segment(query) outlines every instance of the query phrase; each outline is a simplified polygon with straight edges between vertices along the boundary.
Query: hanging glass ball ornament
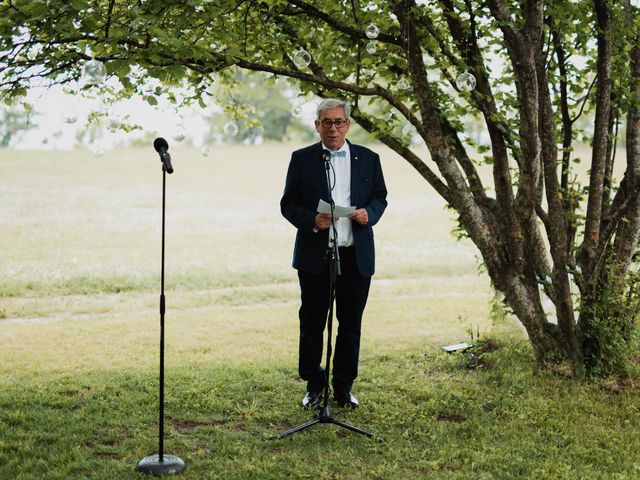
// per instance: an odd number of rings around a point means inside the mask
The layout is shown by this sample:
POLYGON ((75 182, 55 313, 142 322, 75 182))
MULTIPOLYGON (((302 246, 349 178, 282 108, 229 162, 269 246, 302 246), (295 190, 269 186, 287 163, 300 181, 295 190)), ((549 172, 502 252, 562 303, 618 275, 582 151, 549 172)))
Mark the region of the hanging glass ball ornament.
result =
POLYGON ((238 133, 239 129, 237 125, 234 121, 229 121, 231 122, 226 123, 223 128, 225 134, 229 135, 230 136, 236 136, 238 133))
POLYGON ((140 80, 141 94, 144 100, 152 106, 158 106, 158 98, 163 95, 163 85, 158 79, 154 78, 150 78, 143 83, 140 80))
POLYGON ((299 105, 294 105, 292 108, 292 115, 296 117, 300 117, 302 114, 303 109, 302 106, 302 105, 297 104, 299 105))
POLYGON ((455 82, 458 89, 462 91, 469 92, 475 88, 476 84, 476 79, 473 74, 472 74, 467 71, 465 71, 456 78, 455 82))
POLYGON ((375 24, 371 23, 366 29, 365 32, 366 36, 371 39, 376 39, 379 35, 379 29, 375 24))
POLYGON ((69 124, 73 124, 77 122, 78 118, 78 114, 74 109, 71 109, 63 111, 62 115, 62 119, 64 123, 69 124))
POLYGON ((400 90, 406 90, 410 88, 410 85, 406 78, 405 79, 404 77, 400 79, 397 84, 397 88, 400 90))
POLYGON ((374 41, 370 41, 366 46, 366 49, 367 53, 371 54, 375 54, 377 50, 377 49, 376 45, 374 41))
POLYGON ((123 122, 122 121, 119 117, 115 116, 108 118, 108 127, 113 133, 121 128, 123 122))
POLYGON ((294 52, 293 61, 297 68, 301 69, 307 67, 311 62, 311 57, 310 53, 303 49, 294 52))
POLYGON ((403 136, 411 138, 417 134, 417 130, 415 126, 411 123, 407 123, 403 128, 402 130, 402 134, 403 136))
POLYGON ((81 77, 85 84, 91 85, 95 85, 103 83, 106 77, 106 68, 103 62, 93 59, 84 63, 81 73, 81 77))
POLYGON ((95 144, 91 144, 89 148, 89 149, 93 155, 97 158, 101 158, 103 157, 105 152, 103 147, 101 145, 95 144))
POLYGON ((179 143, 183 142, 186 138, 187 134, 186 129, 181 124, 177 129, 173 137, 175 141, 179 143))

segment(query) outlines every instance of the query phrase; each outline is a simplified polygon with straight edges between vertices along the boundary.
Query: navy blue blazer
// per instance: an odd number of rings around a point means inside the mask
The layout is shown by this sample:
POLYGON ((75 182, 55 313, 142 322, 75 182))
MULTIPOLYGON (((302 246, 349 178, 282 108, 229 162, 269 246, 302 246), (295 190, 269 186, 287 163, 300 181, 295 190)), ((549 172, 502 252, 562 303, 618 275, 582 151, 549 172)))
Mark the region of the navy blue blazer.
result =
MULTIPOLYGON (((319 199, 329 201, 326 171, 322 156, 322 143, 317 143, 293 152, 288 169, 284 191, 280 204, 282 215, 297 228, 292 266, 297 269, 317 273, 322 272, 326 266, 329 230, 315 231, 315 218, 319 199)), ((349 143, 351 159, 351 204, 357 208, 366 208, 368 215, 368 225, 361 225, 352 220, 357 267, 362 276, 372 276, 375 271, 375 253, 373 227, 381 217, 387 205, 386 197, 387 193, 379 156, 367 148, 349 143)))

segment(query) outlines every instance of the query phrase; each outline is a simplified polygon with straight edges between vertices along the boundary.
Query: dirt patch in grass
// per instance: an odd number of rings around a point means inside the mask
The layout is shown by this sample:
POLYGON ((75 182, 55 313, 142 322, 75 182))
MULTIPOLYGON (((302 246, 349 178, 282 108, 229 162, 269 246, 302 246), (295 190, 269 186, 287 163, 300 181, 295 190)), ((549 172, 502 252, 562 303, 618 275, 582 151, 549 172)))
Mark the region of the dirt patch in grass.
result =
POLYGON ((634 385, 632 379, 626 378, 613 378, 609 379, 606 379, 600 382, 601 388, 614 393, 622 393, 626 391, 634 385))
POLYGON ((462 423, 467 420, 464 416, 457 414, 445 412, 441 412, 440 414, 439 412, 437 419, 438 421, 454 423, 462 423))

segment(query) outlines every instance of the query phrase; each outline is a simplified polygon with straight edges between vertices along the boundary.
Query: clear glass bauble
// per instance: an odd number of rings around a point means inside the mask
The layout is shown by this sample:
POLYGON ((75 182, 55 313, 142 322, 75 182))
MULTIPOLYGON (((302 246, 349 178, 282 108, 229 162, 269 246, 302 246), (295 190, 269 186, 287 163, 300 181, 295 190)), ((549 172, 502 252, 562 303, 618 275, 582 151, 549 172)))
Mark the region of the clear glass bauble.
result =
POLYGON ((173 137, 176 142, 181 143, 186 139, 187 135, 186 129, 182 126, 179 126, 176 131, 173 137))
POLYGON ((75 124, 78 120, 78 114, 75 110, 71 109, 62 112, 62 119, 64 123, 69 124, 75 124))
POLYGON ((397 84, 397 88, 400 90, 406 90, 410 88, 410 85, 407 79, 403 77, 403 78, 400 79, 397 84))
POLYGON ((230 136, 235 136, 237 135, 239 130, 238 125, 233 121, 229 121, 231 122, 226 123, 223 128, 224 133, 230 136))
POLYGON ((81 76, 83 83, 91 85, 95 85, 103 83, 106 77, 106 68, 103 62, 93 59, 85 62, 82 68, 81 76))
POLYGON ((473 74, 472 74, 467 71, 465 71, 456 78, 455 82, 458 89, 462 91, 469 92, 473 90, 476 86, 476 79, 473 74))
POLYGON ((107 122, 108 127, 111 131, 115 131, 119 130, 122 125, 122 120, 118 117, 110 117, 107 122))
POLYGON ((100 145, 99 145, 94 144, 90 145, 89 149, 93 155, 97 158, 101 158, 104 156, 105 152, 104 148, 100 145))
POLYGON ((411 138, 417 134, 417 130, 415 126, 411 123, 407 123, 402 129, 402 134, 403 136, 411 138))
POLYGON ((371 39, 376 39, 379 35, 379 29, 375 24, 371 23, 372 24, 368 25, 365 31, 366 36, 371 39))
POLYGON ((300 49, 294 53, 293 57, 293 61, 297 68, 301 69, 307 67, 311 62, 311 57, 310 53, 303 49, 300 49))

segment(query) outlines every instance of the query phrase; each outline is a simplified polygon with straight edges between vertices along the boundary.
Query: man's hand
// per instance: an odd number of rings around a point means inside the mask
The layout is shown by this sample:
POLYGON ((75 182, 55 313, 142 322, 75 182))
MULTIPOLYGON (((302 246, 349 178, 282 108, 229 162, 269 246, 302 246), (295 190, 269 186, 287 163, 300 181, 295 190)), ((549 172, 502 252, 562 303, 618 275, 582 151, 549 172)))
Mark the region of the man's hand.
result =
POLYGON ((368 214, 366 209, 362 208, 360 208, 351 213, 348 218, 351 220, 355 221, 359 224, 362 225, 366 225, 368 222, 368 214))
POLYGON ((331 214, 321 213, 320 213, 316 215, 315 220, 315 227, 319 230, 324 230, 330 227, 332 223, 331 220, 331 214))

